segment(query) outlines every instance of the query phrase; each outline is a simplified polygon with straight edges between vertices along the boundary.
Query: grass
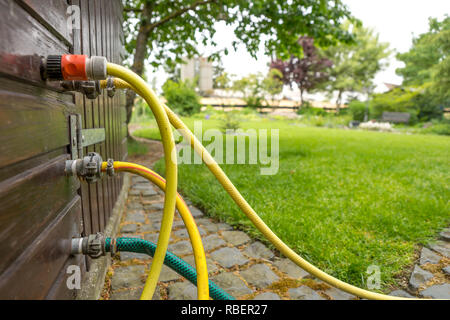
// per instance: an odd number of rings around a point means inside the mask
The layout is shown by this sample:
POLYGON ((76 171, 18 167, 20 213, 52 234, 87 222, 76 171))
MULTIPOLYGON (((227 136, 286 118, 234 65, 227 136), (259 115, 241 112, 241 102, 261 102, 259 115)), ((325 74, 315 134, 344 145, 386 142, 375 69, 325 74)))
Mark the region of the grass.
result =
POLYGON ((144 155, 148 153, 149 152, 149 148, 146 144, 142 143, 139 142, 134 139, 130 138, 128 138, 127 143, 128 156, 132 157, 138 155, 144 155))
MULTIPOLYGON (((411 135, 361 131, 306 127, 293 120, 274 120, 261 118, 241 121, 241 128, 278 128, 280 132, 280 165, 278 173, 273 176, 261 176, 259 165, 222 165, 223 169, 243 195, 272 230, 286 243, 307 260, 342 280, 366 288, 367 266, 374 265, 380 266, 383 289, 395 284, 398 276, 412 263, 418 244, 425 244, 435 239, 438 232, 450 223, 449 192, 450 139, 444 136, 426 135, 411 135)), ((255 237, 264 240, 229 197, 204 165, 181 165, 179 169, 179 188, 192 202, 205 210, 209 215, 248 231, 255 237)), ((158 139, 157 128, 135 131, 136 136, 158 139)), ((220 128, 221 120, 213 118, 203 121, 203 128, 220 128)), ((160 172, 164 172, 164 161, 159 161, 155 168, 160 172)), ((185 123, 192 129, 194 118, 184 118, 185 123)))

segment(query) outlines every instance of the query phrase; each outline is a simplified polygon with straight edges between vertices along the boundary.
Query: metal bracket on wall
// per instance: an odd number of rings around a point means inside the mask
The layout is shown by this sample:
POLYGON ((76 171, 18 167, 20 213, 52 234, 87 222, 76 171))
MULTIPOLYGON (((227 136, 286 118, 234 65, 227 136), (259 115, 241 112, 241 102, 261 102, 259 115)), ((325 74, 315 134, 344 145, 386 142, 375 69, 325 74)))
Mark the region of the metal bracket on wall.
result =
POLYGON ((83 148, 91 145, 99 143, 105 141, 105 128, 82 129, 82 119, 80 114, 73 114, 69 116, 70 140, 70 146, 71 158, 72 160, 79 159, 83 157, 83 148))

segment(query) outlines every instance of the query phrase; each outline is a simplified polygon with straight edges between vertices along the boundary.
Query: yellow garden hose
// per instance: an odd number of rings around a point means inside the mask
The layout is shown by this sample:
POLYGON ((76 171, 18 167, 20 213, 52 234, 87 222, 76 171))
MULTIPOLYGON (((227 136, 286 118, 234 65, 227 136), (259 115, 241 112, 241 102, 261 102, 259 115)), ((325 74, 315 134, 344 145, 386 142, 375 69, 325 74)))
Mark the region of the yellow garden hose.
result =
MULTIPOLYGON (((308 262, 301 257, 290 248, 280 239, 272 231, 257 214, 242 196, 229 179, 214 159, 176 114, 165 105, 164 107, 171 124, 183 135, 186 140, 190 141, 191 146, 201 157, 203 161, 234 201, 260 232, 284 255, 304 270, 327 283, 337 288, 362 298, 380 300, 402 300, 407 298, 392 296, 376 293, 362 289, 344 282, 329 275, 308 262)), ((135 85, 124 83, 118 79, 113 82, 117 88, 128 88, 134 90, 142 97, 142 92, 135 85)))
POLYGON ((175 149, 175 145, 172 130, 169 123, 167 115, 162 105, 157 97, 151 89, 146 85, 145 81, 133 72, 126 68, 112 63, 107 63, 107 74, 114 77, 120 78, 133 86, 146 101, 150 107, 155 117, 160 131, 164 149, 167 185, 166 186, 163 216, 157 246, 151 266, 150 271, 141 296, 142 300, 151 300, 153 296, 163 264, 169 242, 174 216, 177 192, 177 167, 176 158, 172 159, 171 154, 175 149))
MULTIPOLYGON (((197 294, 199 300, 209 300, 209 293, 208 274, 205 254, 200 234, 196 225, 195 221, 186 204, 179 194, 177 194, 176 202, 176 206, 182 218, 188 232, 191 243, 192 244, 197 274, 197 294)), ((124 162, 114 161, 113 164, 114 170, 119 172, 124 171, 139 175, 147 179, 151 182, 158 186, 161 190, 165 191, 166 187, 165 179, 150 169, 140 165, 128 162, 124 162)), ((102 162, 102 171, 106 171, 108 162, 102 162)))

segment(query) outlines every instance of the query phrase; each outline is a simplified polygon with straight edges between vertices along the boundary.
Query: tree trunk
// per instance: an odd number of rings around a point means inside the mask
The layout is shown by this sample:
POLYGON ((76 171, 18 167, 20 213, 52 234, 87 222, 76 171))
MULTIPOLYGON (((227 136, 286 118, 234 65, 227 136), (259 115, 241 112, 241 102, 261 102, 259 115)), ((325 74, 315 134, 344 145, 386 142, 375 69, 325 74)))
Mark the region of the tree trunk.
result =
POLYGON ((301 109, 303 105, 303 95, 304 91, 302 87, 299 86, 300 94, 300 105, 299 109, 301 109))
POLYGON ((342 96, 343 92, 340 90, 338 94, 338 96, 336 102, 336 114, 339 114, 340 110, 340 108, 342 101, 342 96))
MULTIPOLYGON (((144 7, 142 11, 141 22, 136 40, 136 48, 135 48, 133 64, 131 70, 140 76, 142 76, 144 71, 144 62, 146 57, 147 49, 147 43, 151 32, 150 23, 151 15, 151 11, 152 11, 150 2, 145 2, 144 7)), ((136 94, 133 90, 128 90, 126 96, 126 122, 127 124, 131 121, 132 111, 136 94)), ((129 137, 130 135, 127 129, 128 135, 129 137)))

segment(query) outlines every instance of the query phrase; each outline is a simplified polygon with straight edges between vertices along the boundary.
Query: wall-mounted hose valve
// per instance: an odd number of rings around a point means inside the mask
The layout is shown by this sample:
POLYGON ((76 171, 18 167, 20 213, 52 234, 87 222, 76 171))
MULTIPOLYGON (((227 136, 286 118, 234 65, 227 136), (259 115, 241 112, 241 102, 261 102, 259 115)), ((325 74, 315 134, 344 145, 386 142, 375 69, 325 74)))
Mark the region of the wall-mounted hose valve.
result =
POLYGON ((105 255, 106 254, 105 245, 105 237, 100 233, 96 233, 98 234, 93 234, 86 237, 80 238, 73 238, 71 244, 71 254, 83 254, 88 255, 92 258, 95 259, 105 255))
POLYGON ((66 91, 74 91, 79 92, 83 94, 89 99, 95 99, 101 94, 100 83, 99 81, 63 81, 62 80, 61 85, 66 91))
POLYGON ((82 179, 89 183, 93 183, 102 178, 102 173, 101 168, 103 160, 99 154, 94 152, 90 152, 89 154, 82 159, 72 160, 67 160, 65 168, 66 175, 71 176, 77 176, 82 179))

